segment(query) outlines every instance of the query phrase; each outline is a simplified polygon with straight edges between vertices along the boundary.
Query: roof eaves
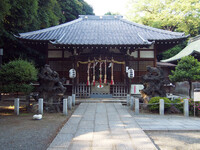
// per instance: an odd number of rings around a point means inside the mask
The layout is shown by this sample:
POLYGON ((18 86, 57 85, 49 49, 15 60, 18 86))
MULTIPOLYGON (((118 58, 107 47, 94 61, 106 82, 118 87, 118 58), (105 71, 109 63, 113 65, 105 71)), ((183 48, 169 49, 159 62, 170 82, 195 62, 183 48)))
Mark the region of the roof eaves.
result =
POLYGON ((147 29, 152 31, 161 33, 166 34, 172 35, 175 36, 183 36, 184 38, 185 33, 183 32, 174 32, 161 29, 159 29, 147 26, 133 22, 126 20, 122 18, 118 19, 120 20, 131 25, 136 26, 140 28, 147 29))
POLYGON ((65 23, 55 26, 43 29, 35 31, 23 33, 19 33, 18 39, 19 38, 23 38, 23 37, 32 35, 46 32, 54 30, 60 28, 65 27, 70 25, 81 21, 82 19, 83 18, 78 18, 78 19, 65 23))
POLYGON ((165 39, 167 38, 163 39, 147 39, 151 41, 153 40, 157 41, 170 40, 170 41, 183 39, 187 39, 190 35, 189 33, 189 35, 180 37, 173 38, 165 39))

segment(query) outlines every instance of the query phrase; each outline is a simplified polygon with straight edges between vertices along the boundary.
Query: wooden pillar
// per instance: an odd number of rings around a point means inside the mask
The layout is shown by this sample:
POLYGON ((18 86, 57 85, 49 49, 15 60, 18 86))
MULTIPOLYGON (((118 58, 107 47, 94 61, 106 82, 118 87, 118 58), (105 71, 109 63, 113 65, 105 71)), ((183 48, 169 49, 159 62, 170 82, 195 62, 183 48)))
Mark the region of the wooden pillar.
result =
POLYGON ((154 67, 157 67, 157 46, 158 45, 154 44, 154 67))
MULTIPOLYGON (((127 86, 127 94, 131 93, 130 92, 130 81, 128 80, 130 80, 125 72, 125 82, 127 86)), ((125 70, 127 65, 128 67, 129 65, 129 58, 126 54, 125 57, 125 70)))

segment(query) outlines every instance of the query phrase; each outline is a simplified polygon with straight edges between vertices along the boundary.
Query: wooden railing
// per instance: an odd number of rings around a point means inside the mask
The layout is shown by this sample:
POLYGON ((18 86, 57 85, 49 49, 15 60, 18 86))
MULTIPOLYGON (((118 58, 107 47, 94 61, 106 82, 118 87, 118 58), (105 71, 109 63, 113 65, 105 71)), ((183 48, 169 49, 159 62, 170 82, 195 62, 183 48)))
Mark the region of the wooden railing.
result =
POLYGON ((84 98, 89 97, 90 97, 91 89, 90 90, 91 87, 86 85, 85 83, 81 84, 76 85, 75 90, 76 97, 84 98))
POLYGON ((110 91, 114 98, 115 97, 126 97, 127 95, 128 90, 127 89, 127 85, 123 84, 114 84, 116 85, 111 85, 110 87, 110 91))

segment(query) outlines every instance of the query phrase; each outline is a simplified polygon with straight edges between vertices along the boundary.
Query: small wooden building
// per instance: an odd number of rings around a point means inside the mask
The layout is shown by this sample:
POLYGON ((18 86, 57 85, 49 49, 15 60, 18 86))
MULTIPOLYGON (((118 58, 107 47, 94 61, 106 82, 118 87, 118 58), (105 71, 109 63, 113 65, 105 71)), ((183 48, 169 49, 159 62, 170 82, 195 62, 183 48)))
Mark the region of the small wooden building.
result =
POLYGON ((60 76, 66 78, 66 86, 79 97, 125 97, 130 91, 131 84, 139 84, 141 76, 146 73, 146 66, 156 66, 157 61, 156 56, 163 51, 177 44, 188 37, 182 33, 172 32, 154 28, 142 25, 125 20, 122 16, 88 16, 82 15, 77 19, 67 23, 40 30, 26 33, 21 33, 19 37, 23 42, 31 47, 39 50, 45 53, 46 57, 46 63, 50 65, 52 69, 58 72, 60 76), (135 73, 135 77, 133 79, 129 79, 126 71, 128 69, 134 69, 135 73), (69 70, 73 68, 76 70, 76 79, 69 79, 69 70))

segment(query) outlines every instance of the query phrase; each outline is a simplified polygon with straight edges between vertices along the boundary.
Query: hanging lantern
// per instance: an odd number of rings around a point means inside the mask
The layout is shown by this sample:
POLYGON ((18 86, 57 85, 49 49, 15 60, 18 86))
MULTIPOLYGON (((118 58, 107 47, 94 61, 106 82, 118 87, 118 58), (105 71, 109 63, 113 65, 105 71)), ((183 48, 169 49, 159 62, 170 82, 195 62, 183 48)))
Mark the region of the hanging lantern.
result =
POLYGON ((132 78, 130 79, 134 78, 134 70, 133 69, 129 69, 128 72, 128 78, 132 78))
POLYGON ((74 78, 76 77, 76 70, 74 69, 70 69, 69 72, 69 77, 73 79, 74 78))

